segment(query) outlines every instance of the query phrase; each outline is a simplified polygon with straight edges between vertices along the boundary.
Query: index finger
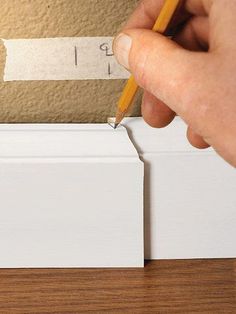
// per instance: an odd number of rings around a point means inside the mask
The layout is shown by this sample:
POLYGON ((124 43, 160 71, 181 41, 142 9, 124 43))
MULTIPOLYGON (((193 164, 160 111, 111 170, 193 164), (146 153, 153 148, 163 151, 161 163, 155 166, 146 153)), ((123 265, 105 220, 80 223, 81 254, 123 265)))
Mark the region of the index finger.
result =
MULTIPOLYGON (((165 0, 141 0, 138 5, 134 12, 131 16, 126 25, 124 29, 136 28, 140 28, 151 29, 153 26, 164 4, 165 0)), ((186 18, 186 14, 195 15, 206 16, 209 12, 214 0, 188 0, 183 2, 184 4, 182 9, 182 13, 186 18)), ((183 23, 183 17, 180 13, 180 20, 179 22, 183 23)), ((176 22, 178 23, 178 19, 176 22)))
POLYGON ((137 7, 129 19, 125 27, 125 29, 134 28, 142 28, 151 29, 154 24, 157 17, 160 12, 165 0, 143 0, 141 1, 140 1, 137 7))

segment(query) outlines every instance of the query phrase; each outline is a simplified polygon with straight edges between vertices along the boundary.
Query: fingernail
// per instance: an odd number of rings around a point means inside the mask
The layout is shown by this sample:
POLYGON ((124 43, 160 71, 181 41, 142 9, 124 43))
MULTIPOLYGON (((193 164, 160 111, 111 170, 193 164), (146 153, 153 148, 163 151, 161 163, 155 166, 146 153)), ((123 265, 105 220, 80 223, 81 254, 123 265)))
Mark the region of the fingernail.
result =
POLYGON ((130 51, 132 44, 132 38, 129 36, 125 34, 121 33, 122 34, 118 35, 114 41, 113 48, 114 52, 118 62, 126 68, 129 69, 129 57, 130 51))

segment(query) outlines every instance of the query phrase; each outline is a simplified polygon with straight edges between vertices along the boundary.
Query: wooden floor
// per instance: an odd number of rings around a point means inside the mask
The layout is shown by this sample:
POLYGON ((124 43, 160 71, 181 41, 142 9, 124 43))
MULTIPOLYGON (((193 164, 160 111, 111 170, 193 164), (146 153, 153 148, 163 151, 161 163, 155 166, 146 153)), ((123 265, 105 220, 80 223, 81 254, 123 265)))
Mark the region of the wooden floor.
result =
POLYGON ((0 313, 67 313, 85 313, 89 312, 100 313, 236 313, 236 260, 229 260, 162 261, 148 262, 145 269, 115 270, 81 270, 77 269, 55 270, 0 270, 0 313))

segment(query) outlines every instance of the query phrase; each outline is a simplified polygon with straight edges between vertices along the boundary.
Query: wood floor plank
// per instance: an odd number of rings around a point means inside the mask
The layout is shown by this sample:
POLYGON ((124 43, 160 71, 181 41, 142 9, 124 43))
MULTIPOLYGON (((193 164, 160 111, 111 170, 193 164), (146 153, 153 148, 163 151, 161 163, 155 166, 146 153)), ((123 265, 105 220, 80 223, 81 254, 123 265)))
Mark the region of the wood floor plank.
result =
POLYGON ((45 313, 67 313, 138 313, 236 313, 236 259, 222 260, 154 261, 147 263, 145 269, 33 269, 6 269, 0 270, 0 313, 45 313))

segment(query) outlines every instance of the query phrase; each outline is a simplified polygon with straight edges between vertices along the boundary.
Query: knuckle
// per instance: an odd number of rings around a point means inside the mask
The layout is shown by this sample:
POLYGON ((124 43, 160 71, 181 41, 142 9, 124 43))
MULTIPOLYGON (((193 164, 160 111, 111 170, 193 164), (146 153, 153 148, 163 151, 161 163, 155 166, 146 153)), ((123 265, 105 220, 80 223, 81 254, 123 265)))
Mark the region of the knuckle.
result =
POLYGON ((183 114, 188 121, 189 126, 193 129, 200 135, 204 136, 208 136, 209 132, 209 122, 214 114, 214 106, 212 100, 209 96, 208 92, 206 92, 206 85, 205 81, 196 81, 190 84, 189 84, 187 89, 182 93, 183 114))

